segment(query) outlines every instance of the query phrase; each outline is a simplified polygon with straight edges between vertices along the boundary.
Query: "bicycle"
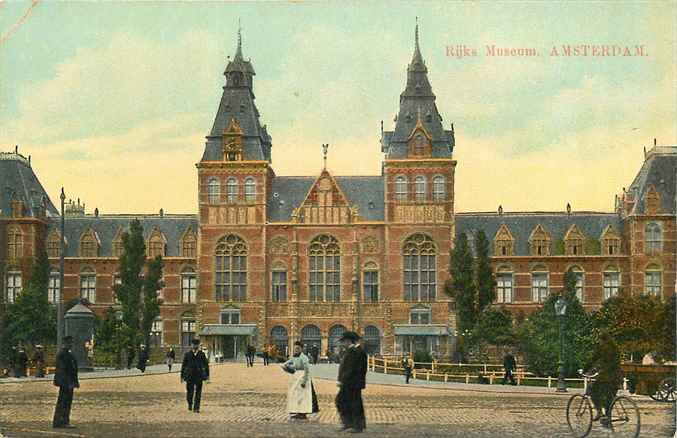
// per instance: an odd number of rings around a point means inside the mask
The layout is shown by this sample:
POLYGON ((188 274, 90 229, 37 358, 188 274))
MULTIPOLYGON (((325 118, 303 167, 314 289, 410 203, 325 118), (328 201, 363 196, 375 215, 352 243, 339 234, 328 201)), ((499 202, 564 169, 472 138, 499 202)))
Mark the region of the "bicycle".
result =
POLYGON ((669 402, 675 402, 676 396, 675 380, 670 377, 664 379, 659 383, 655 393, 651 394, 650 397, 656 401, 669 402))
MULTIPOLYGON (((633 400, 626 396, 621 395, 614 398, 607 413, 606 417, 600 418, 600 423, 605 427, 609 427, 615 435, 635 438, 639 437, 641 423, 639 410, 636 404, 633 400)), ((568 400, 566 412, 567 421, 570 431, 578 438, 584 438, 590 433, 593 423, 593 405, 591 401, 591 383, 589 380, 586 390, 584 394, 575 394, 568 400)), ((589 379, 595 378, 598 374, 586 375, 579 369, 579 374, 589 379)))

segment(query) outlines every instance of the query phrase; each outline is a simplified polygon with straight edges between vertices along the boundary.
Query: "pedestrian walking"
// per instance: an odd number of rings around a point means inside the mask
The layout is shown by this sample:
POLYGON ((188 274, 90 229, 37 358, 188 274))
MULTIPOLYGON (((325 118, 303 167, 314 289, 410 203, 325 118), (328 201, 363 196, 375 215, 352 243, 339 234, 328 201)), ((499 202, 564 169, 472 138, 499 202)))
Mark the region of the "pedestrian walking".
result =
POLYGON ((53 382, 55 386, 59 387, 59 392, 57 402, 54 413, 53 424, 53 428, 73 428, 70 424, 70 415, 73 398, 74 388, 79 388, 78 373, 77 363, 71 351, 73 339, 70 335, 63 338, 63 346, 61 351, 57 354, 56 361, 56 368, 53 382))
POLYGON ((317 403, 317 398, 312 384, 310 360, 307 355, 303 353, 303 347, 302 343, 297 341, 294 345, 294 354, 283 366, 284 370, 290 373, 287 397, 287 411, 290 416, 290 420, 307 420, 307 415, 313 413, 319 412, 319 407, 317 403))
POLYGON ((16 373, 17 365, 16 366, 18 350, 17 346, 12 346, 9 356, 9 362, 8 375, 12 375, 12 376, 16 377, 16 373))
POLYGON ((145 346, 146 345, 141 344, 140 347, 138 360, 137 367, 142 373, 145 373, 145 371, 149 357, 148 351, 145 346))
POLYGON ((509 379, 512 385, 517 385, 514 378, 513 373, 516 367, 516 361, 514 356, 509 352, 504 356, 503 363, 504 368, 505 372, 502 382, 502 384, 506 384, 506 381, 509 379))
POLYGON ((174 350, 173 347, 170 347, 166 354, 166 363, 168 367, 168 371, 171 372, 173 364, 175 360, 176 355, 174 350))
POLYGON ((315 343, 311 348, 311 353, 313 361, 313 364, 317 364, 318 363, 319 353, 319 348, 315 343))
POLYGON ((253 367, 256 350, 254 346, 250 344, 251 345, 248 345, 246 349, 246 353, 247 367, 253 367))
POLYGON ((130 345, 127 348, 127 369, 131 369, 131 366, 134 360, 135 354, 134 348, 130 345))
POLYGON ((181 371, 181 381, 186 383, 188 409, 196 413, 200 413, 200 406, 203 381, 209 380, 209 365, 206 356, 199 348, 200 343, 199 339, 192 339, 192 350, 185 353, 183 359, 181 371))
POLYGON ((402 365, 404 369, 405 375, 405 383, 408 384, 411 378, 414 365, 413 357, 412 353, 410 353, 402 358, 402 365))
POLYGON ((339 391, 336 398, 336 406, 342 422, 341 432, 350 429, 350 433, 361 433, 366 427, 366 422, 361 391, 366 387, 367 355, 359 343, 359 336, 355 332, 345 331, 340 340, 345 348, 345 352, 343 356, 339 367, 338 380, 339 391))
POLYGON ((23 347, 19 346, 17 354, 16 363, 16 367, 15 376, 19 378, 27 376, 27 368, 29 359, 27 354, 23 347))
POLYGON ((86 341, 85 344, 85 350, 87 355, 87 359, 89 366, 93 366, 94 364, 94 346, 93 339, 90 341, 86 341))
POLYGON ((45 377, 45 361, 43 347, 39 344, 35 346, 35 351, 32 360, 36 369, 35 377, 41 377, 39 378, 45 377))

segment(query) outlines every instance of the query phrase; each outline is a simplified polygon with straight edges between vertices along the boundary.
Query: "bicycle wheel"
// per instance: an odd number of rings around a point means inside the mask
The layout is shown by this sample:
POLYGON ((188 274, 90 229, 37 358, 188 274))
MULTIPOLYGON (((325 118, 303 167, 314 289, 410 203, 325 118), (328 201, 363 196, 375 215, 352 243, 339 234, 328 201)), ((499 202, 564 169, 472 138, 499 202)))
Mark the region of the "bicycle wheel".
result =
POLYGON ((624 437, 633 438, 639 437, 641 423, 640 416, 640 412, 635 402, 629 398, 624 396, 620 396, 615 398, 611 406, 609 415, 610 419, 610 425, 612 430, 615 435, 624 437))
POLYGON ((571 396, 567 404, 566 416, 569 428, 573 435, 578 438, 584 438, 589 434, 592 427, 592 420, 593 416, 591 403, 588 398, 579 394, 571 396))
POLYGON ((658 388, 656 392, 656 398, 661 401, 668 402, 675 402, 675 384, 673 378, 665 378, 659 383, 658 388))

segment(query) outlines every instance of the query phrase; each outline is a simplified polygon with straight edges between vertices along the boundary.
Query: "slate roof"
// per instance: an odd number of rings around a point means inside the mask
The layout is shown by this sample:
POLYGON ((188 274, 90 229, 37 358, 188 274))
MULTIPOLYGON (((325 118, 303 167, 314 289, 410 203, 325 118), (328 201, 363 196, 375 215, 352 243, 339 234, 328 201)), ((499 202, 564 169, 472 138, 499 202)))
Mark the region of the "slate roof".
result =
POLYGON ((675 203, 677 179, 677 146, 659 146, 649 152, 640 170, 629 188, 630 192, 634 193, 636 201, 631 214, 644 214, 646 197, 650 186, 653 185, 660 195, 662 209, 663 213, 675 214, 675 203))
MULTIPOLYGON (((144 230, 144 237, 146 241, 154 228, 158 228, 164 235, 167 241, 166 256, 171 257, 180 256, 180 239, 189 226, 197 236, 198 230, 198 219, 196 215, 166 215, 162 216, 156 215, 106 215, 94 216, 88 215, 83 217, 66 217, 65 224, 65 235, 67 243, 65 255, 69 257, 77 257, 78 253, 80 238, 87 229, 92 228, 96 233, 100 242, 99 257, 112 257, 112 242, 120 227, 124 230, 128 229, 130 221, 134 219, 139 219, 144 230)), ((54 227, 59 231, 60 223, 57 218, 50 224, 50 232, 54 227)))
POLYGON ((575 224, 587 238, 599 239, 606 226, 611 225, 618 234, 622 231, 622 224, 619 215, 612 213, 582 212, 574 212, 569 215, 565 212, 559 213, 536 212, 512 213, 505 212, 501 215, 494 213, 456 213, 456 237, 465 232, 470 240, 479 229, 483 229, 491 243, 491 250, 493 254, 493 240, 498 230, 503 223, 507 226, 515 240, 515 255, 522 256, 529 255, 529 237, 539 223, 550 235, 552 246, 558 240, 563 240, 566 233, 571 225, 575 224))
POLYGON ((383 132, 382 141, 382 152, 386 152, 386 158, 391 159, 405 158, 407 154, 407 140, 416 125, 419 115, 425 128, 432 138, 432 157, 437 158, 447 158, 451 156, 455 143, 453 130, 444 130, 442 123, 442 119, 435 102, 436 98, 427 75, 428 71, 420 52, 417 24, 416 29, 415 48, 412 60, 407 69, 407 80, 404 91, 400 94, 400 105, 394 130, 383 132))
MULTIPOLYGON (((384 191, 384 182, 382 176, 336 176, 334 178, 350 204, 356 206, 362 220, 371 221, 383 221, 385 204, 384 191)), ((301 205, 316 178, 307 176, 276 176, 272 181, 271 188, 267 202, 267 216, 269 222, 289 221, 294 210, 301 205)))
POLYGON ((11 201, 14 196, 23 201, 26 209, 25 214, 34 217, 38 215, 38 208, 41 204, 44 196, 47 207, 47 216, 58 216, 58 212, 34 172, 28 160, 21 154, 15 152, 3 153, 0 153, 0 217, 7 217, 11 216, 11 201))

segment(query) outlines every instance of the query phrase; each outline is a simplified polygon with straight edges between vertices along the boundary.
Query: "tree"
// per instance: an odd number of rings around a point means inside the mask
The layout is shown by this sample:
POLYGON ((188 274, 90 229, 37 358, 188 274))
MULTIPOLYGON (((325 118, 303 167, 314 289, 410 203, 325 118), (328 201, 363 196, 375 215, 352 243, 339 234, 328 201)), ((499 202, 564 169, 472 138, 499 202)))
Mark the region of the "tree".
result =
POLYGON ((121 283, 115 287, 115 292, 120 304, 123 315, 123 322, 126 329, 125 343, 129 345, 136 345, 141 339, 141 317, 140 313, 142 308, 143 275, 146 247, 143 237, 143 229, 139 221, 135 219, 130 222, 130 230, 122 234, 123 250, 119 260, 119 272, 121 283))
MULTIPOLYGON (((525 354, 527 366, 530 371, 542 376, 557 374, 560 346, 560 338, 559 334, 560 322, 555 312, 555 303, 559 296, 552 293, 541 308, 535 312, 520 326, 518 335, 522 349, 525 354)), ((568 282, 565 275, 565 283, 569 285, 563 292, 567 307, 563 322, 563 363, 566 376, 576 376, 576 370, 583 367, 589 360, 594 349, 596 337, 593 331, 592 317, 586 312, 575 294, 575 276, 572 290, 570 279, 568 282)))
POLYGON ((468 244, 467 235, 463 232, 456 240, 454 249, 451 254, 450 269, 452 280, 447 290, 448 294, 456 299, 457 330, 461 333, 472 330, 477 319, 476 292, 475 283, 473 277, 473 257, 468 244))
POLYGON ((160 313, 160 305, 158 296, 158 292, 162 287, 162 281, 163 261, 159 255, 148 263, 147 274, 144 279, 143 286, 143 301, 142 324, 141 330, 145 345, 149 345, 149 338, 153 322, 160 313))
POLYGON ((489 242, 484 231, 480 230, 476 233, 475 244, 476 254, 475 271, 476 285, 478 297, 478 312, 482 313, 487 307, 493 303, 496 298, 496 281, 491 266, 489 252, 489 242))
POLYGON ((627 295, 623 294, 606 300, 598 311, 594 315, 595 327, 597 331, 607 330, 617 343, 620 351, 626 356, 631 356, 639 360, 648 352, 665 352, 666 343, 670 342, 668 337, 671 332, 674 337, 674 319, 671 324, 666 321, 669 309, 659 298, 652 295, 627 295), (670 330, 665 326, 670 324, 670 330))
POLYGON ((17 297, 15 302, 7 305, 6 317, 2 329, 2 349, 3 356, 12 346, 20 343, 25 345, 52 344, 56 341, 56 314, 55 307, 48 302, 48 289, 50 270, 49 260, 45 249, 41 248, 38 252, 37 258, 32 266, 30 275, 23 290, 17 297))
POLYGON ((514 330, 512 313, 503 307, 499 308, 495 308, 489 307, 481 313, 473 331, 473 339, 480 344, 486 344, 498 346, 503 346, 514 345, 516 341, 516 335, 514 330))

